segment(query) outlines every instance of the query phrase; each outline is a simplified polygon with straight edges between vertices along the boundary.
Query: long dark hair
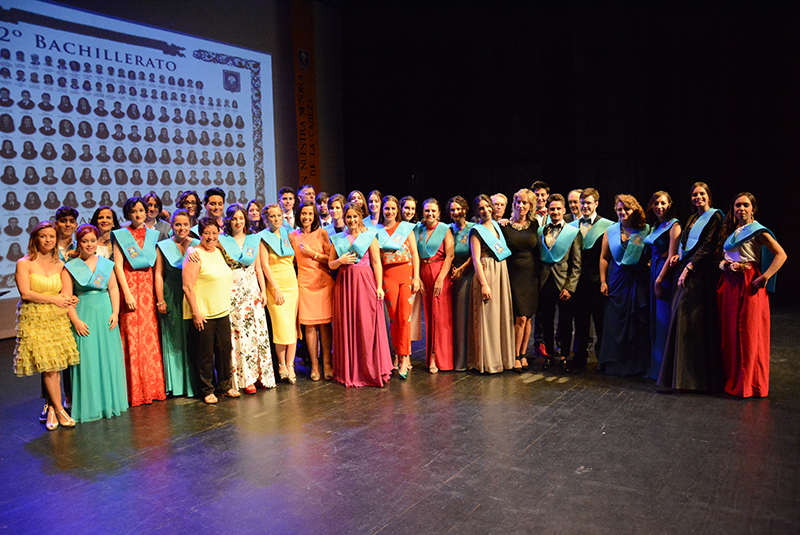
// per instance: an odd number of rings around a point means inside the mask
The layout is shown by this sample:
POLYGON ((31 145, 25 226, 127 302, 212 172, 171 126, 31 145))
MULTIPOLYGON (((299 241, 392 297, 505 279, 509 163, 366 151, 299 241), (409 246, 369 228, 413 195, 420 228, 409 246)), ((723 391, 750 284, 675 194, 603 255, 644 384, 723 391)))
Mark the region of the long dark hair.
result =
POLYGON ((669 206, 664 216, 666 222, 670 220, 674 217, 674 206, 672 198, 666 191, 661 190, 654 193, 648 202, 645 211, 645 216, 647 221, 653 228, 659 225, 658 217, 654 213, 654 206, 659 197, 663 196, 667 198, 669 206))
POLYGON ((733 197, 728 211, 725 217, 720 236, 718 247, 718 253, 722 254, 723 250, 723 246, 728 237, 736 230, 737 226, 736 220, 734 214, 734 206, 738 197, 746 197, 750 200, 752 207, 754 221, 758 209, 758 205, 756 200, 752 193, 744 191, 739 193, 733 197))

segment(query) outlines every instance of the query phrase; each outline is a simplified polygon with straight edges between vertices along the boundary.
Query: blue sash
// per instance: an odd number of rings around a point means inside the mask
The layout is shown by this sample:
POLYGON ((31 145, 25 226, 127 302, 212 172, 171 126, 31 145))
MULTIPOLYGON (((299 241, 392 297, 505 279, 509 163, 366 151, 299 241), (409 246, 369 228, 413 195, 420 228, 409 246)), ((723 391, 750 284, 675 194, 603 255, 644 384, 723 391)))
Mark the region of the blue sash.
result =
POLYGON ((469 240, 470 230, 475 224, 471 222, 467 222, 462 230, 459 231, 455 223, 450 224, 451 231, 454 236, 454 241, 455 257, 466 257, 470 255, 470 245, 469 240))
MULTIPOLYGON (((744 242, 755 238, 763 232, 767 232, 775 239, 774 233, 756 221, 744 226, 737 235, 731 234, 725 242, 723 246, 725 251, 731 251, 744 242)), ((772 252, 766 247, 762 245, 761 254, 761 271, 762 273, 768 269, 774 258, 772 252)), ((767 291, 771 293, 775 293, 776 277, 777 273, 769 279, 766 286, 767 291)))
POLYGON ((72 242, 70 242, 70 243, 64 251, 58 250, 58 254, 59 260, 66 263, 69 259, 65 254, 73 250, 75 250, 76 246, 74 241, 72 242))
POLYGON ((553 264, 560 262, 566 255, 575 239, 580 233, 579 228, 567 224, 562 229, 551 250, 547 248, 543 235, 545 227, 538 227, 537 234, 541 245, 539 248, 542 261, 546 263, 553 264))
POLYGON ((645 237, 649 232, 649 226, 647 225, 642 229, 637 232, 632 231, 626 247, 622 247, 621 236, 621 227, 619 223, 614 223, 607 229, 608 237, 608 244, 614 260, 617 265, 634 265, 638 263, 645 247, 645 237))
POLYGON ((687 238, 686 245, 679 249, 680 258, 682 259, 685 255, 694 249, 704 228, 716 212, 722 214, 721 210, 712 208, 703 213, 699 218, 698 217, 690 230, 687 238))
POLYGON ((426 240, 427 228, 424 223, 420 223, 415 227, 414 231, 416 235, 418 251, 420 258, 425 259, 430 258, 436 255, 449 230, 449 225, 439 222, 427 241, 426 240))
MULTIPOLYGON (((590 249, 594 246, 598 238, 600 238, 610 226, 614 224, 613 222, 605 218, 598 216, 595 220, 594 224, 592 225, 583 238, 582 247, 583 250, 590 249)), ((568 225, 572 226, 580 230, 580 219, 570 222, 568 225)))
POLYGON ((672 227, 678 220, 677 218, 674 218, 661 225, 660 225, 650 234, 645 238, 644 243, 648 245, 654 245, 658 238, 665 232, 671 229, 672 227))
POLYGON ((154 265, 156 258, 156 246, 159 236, 159 232, 150 228, 146 230, 145 238, 143 248, 139 247, 128 227, 112 231, 112 236, 117 242, 124 255, 128 260, 133 269, 145 269, 154 265))
POLYGON ((329 239, 330 240, 337 232, 335 228, 334 223, 330 223, 332 224, 324 225, 322 228, 327 232, 329 239))
MULTIPOLYGON (((157 245, 168 264, 174 268, 178 269, 182 269, 182 264, 185 257, 181 252, 174 240, 170 239, 166 239, 157 243, 157 245)), ((189 246, 192 247, 197 246, 201 241, 197 239, 193 239, 189 246)))
POLYGON ((498 234, 497 238, 481 223, 475 224, 471 229, 476 232, 482 240, 493 253, 497 261, 502 261, 510 256, 511 254, 499 225, 496 221, 492 220, 492 224, 498 234))
POLYGON ((77 283, 84 287, 90 287, 102 290, 107 287, 114 268, 114 262, 103 257, 97 257, 97 262, 94 273, 82 259, 78 257, 67 262, 65 266, 77 283))
POLYGON ((331 239, 333 245, 336 250, 339 257, 343 256, 351 252, 355 252, 360 260, 367 252, 372 242, 376 237, 376 233, 373 227, 361 232, 354 240, 351 245, 348 235, 343 232, 332 236, 331 239))
POLYGON ((280 238, 274 234, 275 233, 268 228, 263 230, 256 235, 279 257, 285 257, 294 255, 294 250, 291 245, 287 234, 293 229, 285 225, 283 225, 279 228, 280 238))
POLYGON ((408 237, 414 230, 415 225, 408 222, 400 222, 395 229, 394 233, 390 236, 383 225, 374 226, 373 228, 377 230, 377 236, 380 248, 387 250, 400 250, 408 237))
POLYGON ((250 266, 257 258, 260 239, 257 234, 249 234, 245 236, 244 246, 241 249, 234 238, 227 235, 219 235, 219 242, 231 258, 246 266, 250 266))

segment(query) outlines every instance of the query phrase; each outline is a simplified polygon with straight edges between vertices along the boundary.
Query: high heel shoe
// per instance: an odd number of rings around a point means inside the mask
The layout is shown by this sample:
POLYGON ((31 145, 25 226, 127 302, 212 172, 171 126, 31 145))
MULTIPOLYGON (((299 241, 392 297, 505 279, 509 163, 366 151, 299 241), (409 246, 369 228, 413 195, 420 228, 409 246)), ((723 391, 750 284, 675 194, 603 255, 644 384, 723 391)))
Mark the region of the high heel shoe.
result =
POLYGON ((541 368, 543 371, 547 370, 551 368, 553 364, 553 359, 550 357, 545 357, 541 368))
POLYGON ((320 375, 318 371, 312 371, 310 374, 310 379, 315 382, 320 380, 320 375))
POLYGON ((290 384, 295 384, 296 382, 296 376, 294 368, 294 365, 287 365, 288 371, 288 380, 290 384))
POLYGON ((39 422, 43 424, 46 423, 48 416, 48 411, 49 407, 48 403, 45 403, 41 413, 39 417, 39 422))
POLYGON ((435 363, 432 363, 429 369, 429 372, 432 374, 437 374, 439 371, 435 363))
POLYGON ((246 386, 244 390, 245 392, 246 393, 252 395, 252 394, 256 394, 257 390, 257 389, 254 383, 250 385, 246 386))
POLYGON ((400 361, 398 369, 398 375, 402 380, 406 380, 408 377, 410 370, 410 366, 408 362, 408 357, 406 357, 406 358, 401 361, 400 361), (405 364, 405 373, 402 372, 403 364, 405 364))
POLYGON ((61 426, 66 427, 74 427, 76 424, 75 420, 66 412, 67 411, 63 409, 57 413, 58 422, 61 426), (62 421, 62 416, 65 421, 62 421))
POLYGON ((324 368, 324 374, 323 376, 326 381, 329 381, 333 379, 333 374, 330 363, 329 365, 324 365, 323 370, 324 368))
POLYGON ((47 412, 46 421, 46 430, 51 431, 57 428, 59 424, 54 410, 52 407, 49 407, 47 412))
POLYGON ((280 364, 279 367, 279 374, 280 380, 287 380, 289 376, 286 364, 280 364))

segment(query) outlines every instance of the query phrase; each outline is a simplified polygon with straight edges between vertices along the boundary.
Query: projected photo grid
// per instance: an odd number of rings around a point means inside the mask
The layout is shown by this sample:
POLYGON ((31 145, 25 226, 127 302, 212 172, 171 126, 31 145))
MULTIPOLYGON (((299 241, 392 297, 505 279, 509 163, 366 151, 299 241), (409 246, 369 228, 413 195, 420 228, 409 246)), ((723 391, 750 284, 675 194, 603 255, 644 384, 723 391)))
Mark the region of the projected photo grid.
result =
POLYGON ((182 191, 222 187, 227 193, 227 203, 264 199, 260 71, 252 72, 253 61, 196 49, 193 63, 203 63, 204 69, 188 68, 186 59, 158 63, 162 68, 120 65, 119 55, 70 53, 64 38, 54 33, 37 32, 32 39, 2 39, 16 27, 3 21, 0 30, 0 160, 3 214, 0 218, 0 289, 14 289, 14 263, 26 253, 29 232, 42 220, 53 218, 56 209, 64 204, 79 210, 79 223, 88 222, 98 206, 111 205, 120 217, 125 199, 152 191, 160 196, 165 208, 171 211, 182 191), (244 69, 230 68, 236 59, 244 69))

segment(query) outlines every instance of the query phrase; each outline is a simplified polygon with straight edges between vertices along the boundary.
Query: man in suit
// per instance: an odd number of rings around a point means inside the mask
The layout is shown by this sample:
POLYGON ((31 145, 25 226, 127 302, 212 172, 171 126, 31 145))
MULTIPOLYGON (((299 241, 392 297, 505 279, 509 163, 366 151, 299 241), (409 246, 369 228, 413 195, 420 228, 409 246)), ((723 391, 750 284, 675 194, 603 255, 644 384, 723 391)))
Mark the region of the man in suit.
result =
POLYGON ((583 265, 573 306, 575 329, 573 368, 582 368, 586 366, 590 337, 591 322, 593 319, 596 338, 594 348, 595 354, 599 353, 603 328, 604 298, 600 290, 599 260, 602 248, 603 235, 606 229, 613 224, 610 220, 598 216, 596 212, 599 201, 599 192, 593 188, 586 188, 580 195, 580 204, 582 217, 571 225, 579 229, 582 239, 582 253, 583 265))
POLYGON ((581 217, 580 206, 580 196, 583 191, 582 189, 575 189, 570 191, 567 197, 568 209, 568 213, 566 214, 564 219, 566 223, 571 223, 581 217))
MULTIPOLYGON (((577 228, 565 224, 563 218, 566 212, 566 201, 561 194, 552 194, 546 201, 550 222, 539 230, 539 248, 542 261, 537 318, 540 322, 546 354, 542 369, 549 369, 553 364, 553 355, 558 359, 562 370, 567 373, 571 371, 565 355, 554 351, 554 322, 556 307, 558 306, 560 316, 567 313, 572 307, 572 297, 576 290, 581 273, 582 260, 581 256, 582 238, 577 228)), ((570 329, 562 329, 561 337, 572 335, 570 329)), ((565 340, 558 340, 560 346, 564 346, 565 340)), ((566 338, 566 347, 569 347, 569 338, 566 338)))

